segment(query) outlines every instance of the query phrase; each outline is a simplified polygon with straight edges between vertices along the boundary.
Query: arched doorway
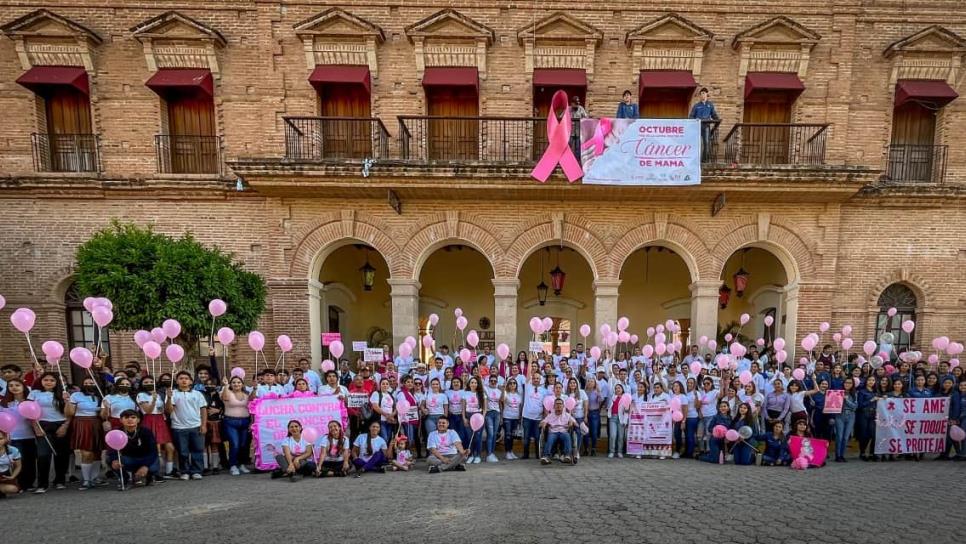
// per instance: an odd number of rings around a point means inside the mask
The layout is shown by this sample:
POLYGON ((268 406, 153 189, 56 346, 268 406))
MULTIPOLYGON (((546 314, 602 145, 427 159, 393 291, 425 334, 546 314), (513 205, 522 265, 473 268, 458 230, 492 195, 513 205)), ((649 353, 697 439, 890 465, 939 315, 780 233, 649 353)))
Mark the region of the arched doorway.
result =
MULTIPOLYGON (((72 281, 66 290, 64 298, 67 336, 66 352, 76 347, 85 347, 94 351, 96 341, 100 345, 99 352, 111 357, 110 332, 110 327, 106 327, 98 332, 91 313, 84 308, 83 299, 78 289, 77 284, 72 281)), ((80 384, 87 373, 75 365, 69 365, 71 374, 71 383, 80 384)), ((112 361, 115 369, 121 367, 112 361)))
POLYGON ((367 244, 359 243, 347 243, 329 253, 322 263, 318 276, 318 305, 313 309, 320 324, 319 331, 313 330, 313 360, 318 346, 321 356, 328 356, 327 349, 321 347, 321 333, 340 333, 347 352, 342 357, 352 360, 361 355, 350 352, 353 341, 366 341, 371 348, 391 343, 392 324, 389 286, 387 282, 389 271, 386 261, 379 252, 367 244))
POLYGON ((878 311, 876 322, 875 338, 878 343, 882 333, 891 332, 895 338, 893 345, 896 352, 909 348, 915 344, 915 328, 911 333, 907 333, 901 329, 901 324, 908 320, 915 323, 917 318, 918 297, 910 287, 901 283, 893 283, 884 289, 877 301, 878 311), (896 314, 890 317, 888 313, 890 308, 896 308, 896 314))
POLYGON ((671 319, 679 322, 681 327, 680 340, 685 344, 689 344, 691 313, 691 295, 689 286, 693 280, 686 262, 677 252, 670 248, 658 245, 649 245, 635 251, 624 261, 620 274, 621 282, 618 291, 618 315, 628 317, 631 324, 629 331, 644 337, 643 331, 649 326, 671 319))
MULTIPOLYGON (((494 349, 494 302, 493 269, 487 258, 473 247, 456 242, 436 249, 426 259, 419 271, 419 311, 420 337, 429 331, 428 318, 431 313, 439 314, 440 319, 433 332, 437 348, 447 345, 453 354, 464 344, 465 334, 471 330, 476 330, 480 339, 476 352, 482 353, 487 349, 491 354, 494 349), (458 331, 454 311, 460 307, 468 322, 464 331, 458 331)), ((428 362, 434 351, 425 349, 419 342, 420 360, 428 362)))
POLYGON ((721 274, 722 285, 719 290, 718 343, 723 343, 724 334, 738 330, 740 316, 746 313, 751 316, 751 321, 741 328, 741 335, 746 342, 753 342, 760 337, 769 342, 778 336, 785 337, 789 345, 794 345, 793 315, 798 311, 793 307, 789 308, 789 273, 779 258, 767 249, 756 247, 745 247, 734 252, 727 260, 721 274), (764 318, 769 315, 773 317, 774 323, 768 328, 764 323, 764 318))
POLYGON ((517 301, 517 345, 515 351, 528 350, 528 344, 533 336, 528 324, 531 317, 550 317, 553 322, 551 329, 536 339, 544 343, 544 349, 552 352, 558 346, 564 355, 584 339, 579 337, 578 329, 582 323, 594 324, 594 272, 584 256, 568 246, 556 244, 542 247, 536 250, 525 259, 518 275, 520 284, 517 301))

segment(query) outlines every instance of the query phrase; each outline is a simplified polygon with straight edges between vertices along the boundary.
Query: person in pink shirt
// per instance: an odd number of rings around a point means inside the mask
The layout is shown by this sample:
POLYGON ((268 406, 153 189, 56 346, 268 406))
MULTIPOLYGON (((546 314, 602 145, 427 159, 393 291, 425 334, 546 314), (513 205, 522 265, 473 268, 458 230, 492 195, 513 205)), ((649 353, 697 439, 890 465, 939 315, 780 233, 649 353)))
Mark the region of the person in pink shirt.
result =
POLYGON ((570 414, 564 411, 564 403, 563 399, 558 397, 554 402, 553 412, 549 414, 541 421, 540 426, 548 430, 548 434, 544 449, 544 454, 540 462, 545 465, 551 464, 550 457, 554 447, 559 440, 562 444, 563 454, 560 461, 566 463, 571 463, 571 452, 572 444, 571 440, 570 429, 576 425, 576 422, 570 414))

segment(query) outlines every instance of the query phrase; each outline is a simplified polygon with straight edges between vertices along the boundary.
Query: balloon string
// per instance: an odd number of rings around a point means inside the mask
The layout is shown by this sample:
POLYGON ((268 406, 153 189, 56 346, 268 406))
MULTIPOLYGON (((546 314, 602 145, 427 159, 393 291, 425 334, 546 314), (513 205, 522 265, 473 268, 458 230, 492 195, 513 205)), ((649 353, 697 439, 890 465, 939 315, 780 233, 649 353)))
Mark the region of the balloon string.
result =
POLYGON ((89 366, 87 369, 89 374, 93 381, 95 386, 102 398, 104 397, 104 395, 102 391, 97 382, 97 378, 94 376, 93 372, 89 366))
POLYGON ((33 347, 30 338, 29 333, 28 331, 25 335, 28 345, 28 347, 32 356, 34 360, 35 364, 39 365, 40 364, 33 347))

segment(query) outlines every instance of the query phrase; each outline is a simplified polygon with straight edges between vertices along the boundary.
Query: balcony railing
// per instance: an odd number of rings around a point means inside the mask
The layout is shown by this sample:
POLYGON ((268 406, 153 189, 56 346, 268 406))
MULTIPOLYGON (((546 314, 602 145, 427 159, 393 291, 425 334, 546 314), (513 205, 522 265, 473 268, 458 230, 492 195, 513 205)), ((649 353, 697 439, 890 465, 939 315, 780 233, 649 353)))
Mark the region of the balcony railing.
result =
POLYGON ((156 152, 158 164, 158 172, 164 174, 176 173, 181 174, 220 174, 222 165, 221 154, 221 136, 212 136, 160 134, 156 136, 156 152))
POLYGON ((35 170, 39 172, 98 172, 100 168, 98 146, 98 136, 93 134, 56 134, 34 133, 32 137, 33 158, 35 170))
POLYGON ((380 119, 376 118, 324 117, 285 117, 285 130, 286 158, 293 160, 357 159, 373 158, 384 159, 389 157, 389 133, 380 119))
POLYGON ((888 162, 886 175, 891 181, 911 183, 942 183, 945 178, 948 145, 938 145, 894 144, 889 146, 888 162))
POLYGON ((825 160, 827 124, 750 124, 742 123, 735 125, 724 139, 725 159, 726 163, 753 165, 823 165, 825 160))

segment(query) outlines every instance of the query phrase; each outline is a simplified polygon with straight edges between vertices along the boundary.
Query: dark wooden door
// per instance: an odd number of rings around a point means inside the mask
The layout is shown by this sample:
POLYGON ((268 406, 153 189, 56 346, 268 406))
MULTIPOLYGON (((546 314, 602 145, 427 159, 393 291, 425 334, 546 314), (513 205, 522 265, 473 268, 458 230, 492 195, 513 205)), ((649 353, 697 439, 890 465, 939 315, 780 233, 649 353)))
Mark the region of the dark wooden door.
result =
POLYGON ((430 119, 427 128, 427 139, 428 155, 430 160, 477 160, 479 156, 480 121, 475 118, 479 115, 478 95, 475 87, 465 86, 440 86, 426 88, 427 114, 431 117, 447 117, 451 119, 430 119), (469 117, 475 119, 452 119, 454 117, 469 117))
POLYGON ((214 173, 218 171, 218 146, 215 128, 213 98, 202 93, 171 93, 167 99, 169 143, 168 141, 171 171, 177 173, 214 173))
POLYGON ((907 103, 895 108, 893 118, 893 124, 889 162, 889 173, 890 177, 907 181, 931 181, 932 179, 937 150, 935 146, 936 112, 928 109, 917 103, 907 103))
POLYGON ((96 170, 96 142, 92 133, 92 128, 89 97, 75 89, 68 87, 55 87, 49 94, 45 95, 45 107, 48 153, 48 167, 53 171, 75 172, 96 170))
MULTIPOLYGON (((586 109, 586 88, 579 86, 540 86, 533 89, 534 116, 536 120, 533 127, 533 141, 532 158, 537 161, 544 153, 548 145, 548 140, 545 120, 549 113, 553 95, 559 90, 563 90, 568 95, 568 105, 571 97, 577 96, 582 106, 586 109)), ((575 154, 579 158, 579 120, 575 120, 572 126, 572 147, 576 147, 575 154)), ((558 118, 563 112, 558 111, 558 118)))
POLYGON ((355 84, 326 84, 319 87, 319 110, 322 117, 338 118, 322 122, 319 142, 321 157, 328 158, 366 158, 372 155, 373 128, 368 120, 371 116, 371 105, 370 96, 363 85, 355 84))
MULTIPOLYGON (((791 138, 791 126, 747 126, 742 129, 741 140, 741 161, 753 164, 784 164, 789 162, 791 138)), ((755 93, 745 101, 743 120, 745 124, 786 125, 791 122, 791 113, 792 99, 788 93, 779 91, 763 91, 755 93)))

